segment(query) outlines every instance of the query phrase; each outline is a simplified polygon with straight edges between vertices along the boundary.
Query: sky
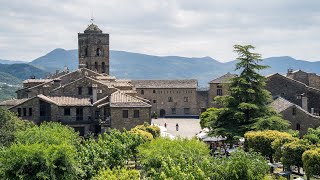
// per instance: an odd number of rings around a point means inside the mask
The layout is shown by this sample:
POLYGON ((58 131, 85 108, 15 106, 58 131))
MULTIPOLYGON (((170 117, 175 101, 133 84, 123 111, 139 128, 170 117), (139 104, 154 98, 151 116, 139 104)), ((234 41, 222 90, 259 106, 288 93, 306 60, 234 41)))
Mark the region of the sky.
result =
POLYGON ((77 33, 83 32, 90 23, 92 13, 95 22, 103 32, 110 34, 110 49, 164 56, 170 55, 190 57, 200 57, 209 56, 222 62, 233 60, 238 56, 233 51, 233 44, 250 44, 256 47, 256 51, 264 57, 283 56, 289 56, 299 59, 314 61, 320 60, 320 0, 314 0, 222 0, 107 0, 4 0, 0 0, 0 59, 19 60, 30 61, 38 57, 42 56, 56 48, 71 49, 77 49, 77 33))

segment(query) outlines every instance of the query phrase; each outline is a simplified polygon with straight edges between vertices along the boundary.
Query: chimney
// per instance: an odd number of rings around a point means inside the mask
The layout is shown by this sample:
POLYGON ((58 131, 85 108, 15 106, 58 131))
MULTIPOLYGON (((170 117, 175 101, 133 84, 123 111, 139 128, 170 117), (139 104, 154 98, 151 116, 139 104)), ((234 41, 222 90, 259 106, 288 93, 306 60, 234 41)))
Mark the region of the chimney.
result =
POLYGON ((290 67, 287 71, 287 76, 288 76, 292 75, 293 69, 291 68, 290 67))
POLYGON ((302 108, 307 111, 308 111, 308 98, 304 96, 302 96, 302 108))
POLYGON ((311 108, 311 114, 314 114, 314 108, 311 108))
POLYGON ((97 85, 96 84, 92 84, 92 97, 93 103, 97 101, 97 85))

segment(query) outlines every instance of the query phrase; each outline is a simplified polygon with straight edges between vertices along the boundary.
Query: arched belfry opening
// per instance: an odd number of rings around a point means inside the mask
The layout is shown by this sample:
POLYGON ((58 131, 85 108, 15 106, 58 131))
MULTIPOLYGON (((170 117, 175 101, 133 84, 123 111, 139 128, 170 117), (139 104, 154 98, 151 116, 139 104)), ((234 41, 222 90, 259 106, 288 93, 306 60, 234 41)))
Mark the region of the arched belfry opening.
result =
POLYGON ((96 56, 102 56, 102 52, 100 48, 97 48, 96 52, 96 56))
POLYGON ((98 64, 99 63, 95 62, 95 66, 93 67, 95 67, 95 71, 99 72, 98 71, 98 64))
POLYGON ((78 33, 78 37, 79 59, 79 67, 81 67, 81 65, 86 65, 87 68, 91 70, 96 71, 99 73, 102 73, 109 74, 109 34, 105 33, 104 33, 100 30, 98 26, 92 23, 88 26, 84 32, 85 33, 78 33))

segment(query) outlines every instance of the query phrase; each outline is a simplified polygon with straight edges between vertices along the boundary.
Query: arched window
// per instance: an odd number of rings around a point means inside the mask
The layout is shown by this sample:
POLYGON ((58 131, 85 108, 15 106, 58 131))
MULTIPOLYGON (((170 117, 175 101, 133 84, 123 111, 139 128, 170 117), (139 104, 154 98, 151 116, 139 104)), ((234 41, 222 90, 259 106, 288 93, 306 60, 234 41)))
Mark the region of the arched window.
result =
POLYGON ((105 62, 102 62, 102 73, 105 73, 106 69, 105 68, 105 62))
POLYGON ((296 126, 296 130, 300 131, 301 129, 301 127, 299 123, 297 123, 296 126))
POLYGON ((95 62, 95 70, 98 71, 98 64, 99 63, 95 62))
POLYGON ((97 48, 96 52, 96 56, 102 56, 102 52, 100 48, 97 48))

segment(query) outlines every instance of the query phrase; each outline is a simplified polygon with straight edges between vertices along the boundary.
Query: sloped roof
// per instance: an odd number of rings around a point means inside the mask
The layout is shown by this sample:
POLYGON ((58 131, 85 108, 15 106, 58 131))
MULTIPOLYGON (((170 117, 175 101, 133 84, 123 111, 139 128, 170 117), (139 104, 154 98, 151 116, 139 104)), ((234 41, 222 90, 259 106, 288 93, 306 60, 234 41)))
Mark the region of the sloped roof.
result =
POLYGON ((230 83, 230 79, 235 77, 238 75, 234 74, 231 74, 229 71, 228 73, 213 80, 209 82, 209 84, 216 83, 230 83))
POLYGON ((27 79, 22 82, 24 83, 44 83, 52 81, 54 79, 27 79))
POLYGON ((316 118, 320 120, 320 116, 317 116, 310 113, 298 105, 295 104, 281 97, 279 97, 273 101, 270 105, 272 107, 276 110, 277 113, 280 113, 293 106, 294 106, 301 111, 310 116, 316 118))
POLYGON ((50 100, 59 106, 92 106, 90 99, 91 98, 85 98, 69 97, 64 96, 58 97, 51 97, 45 96, 41 98, 47 98, 47 100, 50 100))
POLYGON ((15 106, 24 102, 28 100, 28 98, 23 98, 25 99, 15 99, 7 100, 0 102, 0 106, 15 106))
POLYGON ((139 99, 124 93, 120 91, 117 91, 111 94, 110 105, 112 107, 151 107, 151 105, 139 99))
POLYGON ((287 100, 281 97, 279 97, 273 101, 270 105, 272 107, 276 110, 277 113, 279 113, 289 108, 290 107, 295 106, 295 104, 290 102, 287 100))
POLYGON ((186 79, 182 80, 132 80, 131 83, 137 88, 154 88, 152 89, 161 88, 182 88, 180 89, 187 88, 197 88, 198 83, 197 80, 193 79, 186 79))

